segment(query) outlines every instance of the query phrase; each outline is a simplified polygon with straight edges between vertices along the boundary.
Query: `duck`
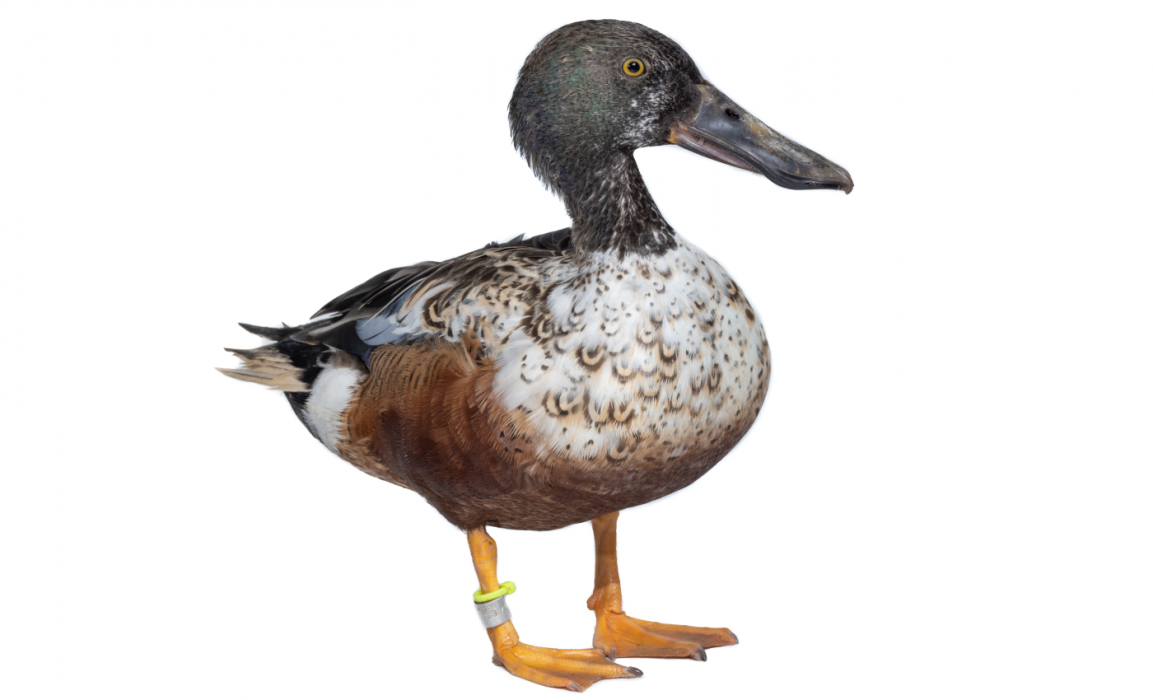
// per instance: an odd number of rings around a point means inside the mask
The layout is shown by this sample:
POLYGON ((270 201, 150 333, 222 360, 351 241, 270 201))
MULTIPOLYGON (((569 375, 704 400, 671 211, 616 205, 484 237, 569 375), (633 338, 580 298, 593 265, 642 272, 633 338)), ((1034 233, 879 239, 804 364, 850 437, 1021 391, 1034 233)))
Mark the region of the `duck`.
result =
POLYGON ((417 493, 466 536, 480 588, 472 596, 497 664, 516 677, 546 686, 582 692, 598 680, 639 677, 641 670, 616 663, 618 658, 707 658, 704 650, 738 643, 732 630, 651 622, 625 614, 615 545, 619 512, 684 489, 713 468, 750 429, 765 399, 770 377, 770 352, 759 314, 726 269, 669 225, 645 184, 633 153, 642 148, 671 145, 756 174, 787 190, 853 190, 847 170, 775 131, 705 80, 691 57, 672 39, 639 23, 592 19, 563 26, 542 38, 523 63, 508 108, 512 142, 539 179, 563 201, 572 225, 561 230, 494 243, 443 262, 423 262, 387 270, 331 300, 301 326, 240 326, 270 342, 253 349, 231 349, 241 366, 220 370, 227 376, 281 390, 301 423, 323 446, 365 473, 417 493), (506 599, 516 584, 498 579, 496 544, 488 528, 547 531, 590 521, 596 550, 593 592, 586 605, 597 617, 590 649, 555 649, 521 642, 506 599))

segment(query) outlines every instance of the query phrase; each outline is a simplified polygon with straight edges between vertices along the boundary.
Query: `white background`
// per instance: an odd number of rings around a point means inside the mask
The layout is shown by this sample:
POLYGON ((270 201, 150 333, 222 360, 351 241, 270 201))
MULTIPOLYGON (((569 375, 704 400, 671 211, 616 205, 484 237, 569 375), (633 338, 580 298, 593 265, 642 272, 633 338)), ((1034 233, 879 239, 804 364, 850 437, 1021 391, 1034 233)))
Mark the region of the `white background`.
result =
MULTIPOLYGON (((330 298, 387 267, 460 254, 496 239, 565 227, 564 209, 535 180, 509 145, 505 109, 521 61, 544 34, 569 21, 607 16, 644 22, 682 43, 710 80, 766 122, 851 170, 855 193, 794 192, 670 146, 638 153, 639 166, 670 223, 726 265, 762 313, 773 349, 774 375, 765 411, 739 448, 696 486, 621 516, 619 548, 627 611, 650 620, 732 627, 742 644, 711 652, 709 662, 638 660, 644 679, 599 683, 588 692, 603 698, 1147 698, 1153 695, 1153 230, 1149 217, 1151 96, 1149 17, 1134 3, 631 2, 521 4, 220 2, 6 2, 0 12, 0 221, 5 319, 0 490, 0 696, 7 698, 274 698, 543 697, 549 693, 498 670, 469 601, 476 584, 464 537, 415 495, 366 476, 332 456, 299 425, 280 395, 224 378, 211 368, 232 362, 220 347, 256 344, 234 322, 300 322, 330 298)), ((591 529, 583 525, 548 533, 494 531, 521 637, 540 646, 587 647, 593 630, 591 529)))

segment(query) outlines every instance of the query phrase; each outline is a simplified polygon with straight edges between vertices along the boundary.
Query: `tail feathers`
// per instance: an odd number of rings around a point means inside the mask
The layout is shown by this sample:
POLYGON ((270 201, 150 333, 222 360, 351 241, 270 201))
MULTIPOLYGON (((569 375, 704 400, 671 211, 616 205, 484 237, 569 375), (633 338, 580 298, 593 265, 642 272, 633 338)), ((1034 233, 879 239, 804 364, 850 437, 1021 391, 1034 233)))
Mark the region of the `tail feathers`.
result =
MULTIPOLYGON (((243 323, 238 323, 243 329, 253 334, 266 339, 274 341, 279 341, 289 337, 294 333, 300 330, 300 327, 291 327, 284 325, 280 328, 264 327, 243 323)), ((229 349, 230 352, 238 352, 229 349)))
MULTIPOLYGON (((282 353, 278 345, 274 344, 247 350, 225 348, 243 361, 243 366, 237 369, 217 368, 220 372, 230 377, 267 386, 271 389, 287 392, 308 392, 311 386, 304 381, 304 370, 294 365, 290 357, 282 353)), ((276 338, 266 335, 262 331, 278 332, 282 329, 272 329, 240 324, 248 330, 263 337, 275 340, 276 338)), ((285 328, 290 332, 296 329, 285 328)))

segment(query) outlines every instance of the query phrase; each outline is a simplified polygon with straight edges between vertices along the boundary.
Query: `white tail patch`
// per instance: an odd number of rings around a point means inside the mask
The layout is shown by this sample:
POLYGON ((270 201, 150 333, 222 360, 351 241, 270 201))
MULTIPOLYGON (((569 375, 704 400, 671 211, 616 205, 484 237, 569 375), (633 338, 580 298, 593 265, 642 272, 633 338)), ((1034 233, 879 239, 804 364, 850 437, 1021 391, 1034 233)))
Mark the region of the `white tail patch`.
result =
POLYGON ((312 384, 310 394, 305 406, 304 416, 310 427, 325 446, 335 453, 344 432, 344 415, 357 389, 365 377, 365 373, 358 368, 346 366, 329 366, 320 372, 312 384))

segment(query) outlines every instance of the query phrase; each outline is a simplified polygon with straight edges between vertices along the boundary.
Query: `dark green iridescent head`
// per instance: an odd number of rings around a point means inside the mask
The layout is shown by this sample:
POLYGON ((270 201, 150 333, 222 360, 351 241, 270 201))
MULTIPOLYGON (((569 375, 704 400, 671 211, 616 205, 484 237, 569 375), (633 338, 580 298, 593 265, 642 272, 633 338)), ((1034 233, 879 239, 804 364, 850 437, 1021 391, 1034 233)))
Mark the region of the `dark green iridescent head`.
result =
POLYGON ((508 109, 514 142, 538 175, 549 185, 562 192, 578 183, 586 167, 603 162, 615 154, 628 154, 638 148, 666 144, 672 120, 700 99, 694 85, 703 81, 692 59, 673 40, 640 24, 611 20, 594 20, 565 25, 544 38, 526 60, 508 109))

